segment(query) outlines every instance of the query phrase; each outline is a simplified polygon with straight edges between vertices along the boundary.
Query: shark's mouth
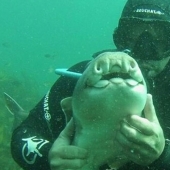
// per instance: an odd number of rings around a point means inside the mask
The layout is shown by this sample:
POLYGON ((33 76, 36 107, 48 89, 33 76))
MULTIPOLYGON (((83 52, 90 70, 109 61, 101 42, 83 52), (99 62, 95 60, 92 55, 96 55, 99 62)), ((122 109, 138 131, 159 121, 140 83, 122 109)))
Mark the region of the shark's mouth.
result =
POLYGON ((140 74, 135 74, 137 73, 134 74, 118 72, 111 72, 113 73, 108 73, 97 78, 96 81, 91 84, 87 83, 86 86, 87 87, 103 88, 107 86, 112 83, 113 84, 117 85, 122 83, 126 83, 124 84, 131 86, 135 86, 140 85, 138 84, 144 85, 144 81, 142 75, 140 74))
POLYGON ((102 76, 101 80, 109 80, 113 78, 120 78, 125 79, 129 79, 132 77, 130 75, 126 73, 115 72, 113 73, 109 73, 102 76))

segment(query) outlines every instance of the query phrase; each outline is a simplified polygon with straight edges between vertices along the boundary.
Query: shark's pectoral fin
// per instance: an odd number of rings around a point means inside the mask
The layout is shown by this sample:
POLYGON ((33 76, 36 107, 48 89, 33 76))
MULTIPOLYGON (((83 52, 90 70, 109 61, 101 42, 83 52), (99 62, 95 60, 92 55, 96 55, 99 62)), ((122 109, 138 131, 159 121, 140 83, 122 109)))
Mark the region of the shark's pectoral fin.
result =
POLYGON ((19 125, 20 125, 23 120, 25 120, 29 113, 29 112, 24 110, 10 95, 4 92, 3 95, 4 93, 5 105, 5 106, 10 113, 14 116, 13 126, 13 130, 19 125))
POLYGON ((10 95, 4 92, 4 96, 6 107, 11 114, 16 115, 20 112, 23 112, 24 110, 10 95))
POLYGON ((71 113, 73 113, 72 110, 72 97, 66 97, 68 98, 63 98, 65 99, 61 100, 60 104, 63 111, 66 117, 66 122, 68 123, 70 120, 73 114, 71 113))

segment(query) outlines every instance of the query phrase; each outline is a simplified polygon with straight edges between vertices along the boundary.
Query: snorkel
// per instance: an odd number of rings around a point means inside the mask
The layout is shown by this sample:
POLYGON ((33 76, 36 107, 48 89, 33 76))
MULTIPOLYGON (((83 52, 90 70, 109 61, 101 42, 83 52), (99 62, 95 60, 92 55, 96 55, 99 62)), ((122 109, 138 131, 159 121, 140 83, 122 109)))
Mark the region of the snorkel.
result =
POLYGON ((79 79, 82 75, 83 74, 75 72, 69 71, 70 70, 63 68, 59 68, 61 69, 55 69, 55 73, 58 75, 65 76, 72 78, 79 79))

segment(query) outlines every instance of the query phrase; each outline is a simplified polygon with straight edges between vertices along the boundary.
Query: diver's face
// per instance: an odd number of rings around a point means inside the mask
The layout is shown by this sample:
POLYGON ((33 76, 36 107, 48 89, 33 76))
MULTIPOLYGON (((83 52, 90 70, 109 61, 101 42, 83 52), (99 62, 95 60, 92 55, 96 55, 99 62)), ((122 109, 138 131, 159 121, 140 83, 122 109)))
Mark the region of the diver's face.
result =
POLYGON ((157 24, 149 23, 142 23, 144 24, 139 23, 136 27, 132 27, 131 29, 131 33, 129 35, 129 39, 130 41, 128 43, 132 53, 136 59, 151 60, 159 60, 163 58, 164 58, 164 51, 165 53, 168 49, 169 51, 169 38, 167 38, 168 34, 167 35, 164 27, 158 27, 158 25, 157 24))
POLYGON ((166 51, 168 50, 167 46, 168 42, 165 41, 169 39, 167 39, 166 34, 163 27, 162 30, 158 29, 158 26, 154 24, 139 24, 135 30, 134 29, 132 34, 131 34, 135 41, 131 41, 133 45, 134 45, 132 48, 132 54, 134 57, 138 62, 141 68, 141 69, 145 70, 146 74, 149 77, 147 78, 152 78, 156 76, 161 72, 162 72, 165 67, 167 64, 170 58, 169 56, 164 56, 166 51), (135 40, 135 36, 136 34, 136 38, 135 40), (136 43, 133 44, 133 42, 134 42, 136 43))
POLYGON ((148 77, 154 77, 157 75, 164 69, 168 62, 170 58, 170 33, 169 31, 170 25, 167 25, 157 22, 142 21, 138 20, 131 22, 133 21, 122 20, 120 23, 120 33, 122 33, 123 39, 124 40, 123 45, 124 49, 129 49, 131 52, 131 56, 136 59, 139 64, 139 65, 146 73, 148 77))

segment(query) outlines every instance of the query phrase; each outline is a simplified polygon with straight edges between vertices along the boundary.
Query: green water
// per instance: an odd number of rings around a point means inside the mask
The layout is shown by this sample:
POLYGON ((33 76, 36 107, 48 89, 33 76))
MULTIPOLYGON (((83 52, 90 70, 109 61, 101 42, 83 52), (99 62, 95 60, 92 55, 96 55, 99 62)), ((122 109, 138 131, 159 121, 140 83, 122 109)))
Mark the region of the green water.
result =
POLYGON ((57 78, 54 72, 55 68, 67 68, 75 63, 86 59, 90 59, 93 53, 103 49, 114 48, 114 45, 112 41, 112 34, 114 29, 117 25, 121 12, 126 0, 44 0, 0 0, 0 82, 0 107, 1 111, 0 118, 0 156, 1 154, 0 165, 6 170, 12 170, 19 169, 10 158, 9 145, 11 133, 10 129, 11 129, 13 118, 4 106, 4 102, 2 93, 5 91, 11 95, 27 110, 31 109, 41 98, 46 93, 57 78))

